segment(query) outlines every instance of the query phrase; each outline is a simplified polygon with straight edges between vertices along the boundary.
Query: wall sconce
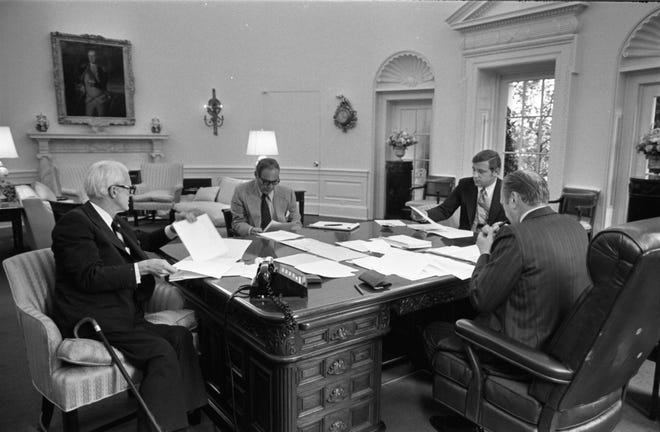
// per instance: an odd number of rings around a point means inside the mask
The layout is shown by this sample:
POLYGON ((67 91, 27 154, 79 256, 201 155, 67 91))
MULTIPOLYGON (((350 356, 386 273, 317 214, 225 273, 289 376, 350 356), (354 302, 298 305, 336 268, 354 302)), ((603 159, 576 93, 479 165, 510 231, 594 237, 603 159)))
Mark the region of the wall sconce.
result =
POLYGON ((205 114, 204 119, 205 124, 209 127, 213 127, 214 135, 217 135, 217 129, 223 125, 224 120, 224 116, 221 116, 220 114, 223 108, 222 104, 216 97, 216 93, 215 89, 212 89, 212 97, 204 107, 210 118, 209 120, 205 114))

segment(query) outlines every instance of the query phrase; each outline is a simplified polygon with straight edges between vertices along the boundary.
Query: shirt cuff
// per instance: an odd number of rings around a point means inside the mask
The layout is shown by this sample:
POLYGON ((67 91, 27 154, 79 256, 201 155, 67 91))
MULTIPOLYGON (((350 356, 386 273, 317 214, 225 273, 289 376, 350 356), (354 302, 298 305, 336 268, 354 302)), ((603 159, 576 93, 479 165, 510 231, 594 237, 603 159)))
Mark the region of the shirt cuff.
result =
POLYGON ((164 230, 165 231, 165 235, 171 240, 177 237, 177 234, 172 225, 170 224, 171 225, 167 225, 164 230))
POLYGON ((141 276, 139 270, 138 263, 134 263, 134 269, 136 280, 136 284, 140 284, 141 282, 141 276))

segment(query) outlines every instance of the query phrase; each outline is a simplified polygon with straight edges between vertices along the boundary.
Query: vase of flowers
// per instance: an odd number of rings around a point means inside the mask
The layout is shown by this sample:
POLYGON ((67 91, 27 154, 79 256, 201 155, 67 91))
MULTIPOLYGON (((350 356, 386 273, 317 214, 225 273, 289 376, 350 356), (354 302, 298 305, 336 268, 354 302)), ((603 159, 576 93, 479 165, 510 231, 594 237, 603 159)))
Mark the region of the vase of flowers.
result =
POLYGON ((660 175, 660 128, 652 128, 649 132, 642 136, 636 147, 637 152, 644 154, 647 160, 648 171, 652 174, 657 176, 660 175))
POLYGON ((388 145, 392 146, 395 156, 401 159, 405 154, 407 147, 415 144, 419 141, 411 134, 404 130, 395 130, 388 138, 386 142, 388 145))

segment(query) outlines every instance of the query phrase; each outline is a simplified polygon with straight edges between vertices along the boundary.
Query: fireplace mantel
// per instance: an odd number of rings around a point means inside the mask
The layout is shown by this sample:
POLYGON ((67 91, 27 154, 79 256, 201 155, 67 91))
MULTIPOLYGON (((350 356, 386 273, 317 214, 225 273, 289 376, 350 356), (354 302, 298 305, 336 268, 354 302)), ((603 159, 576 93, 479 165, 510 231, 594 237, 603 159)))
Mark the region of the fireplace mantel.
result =
POLYGON ((161 162, 164 157, 163 146, 169 135, 157 134, 138 134, 128 135, 93 133, 31 133, 27 135, 38 145, 37 158, 39 162, 39 179, 44 180, 51 176, 53 172, 52 156, 56 153, 74 154, 97 153, 135 153, 148 154, 151 162, 161 162))

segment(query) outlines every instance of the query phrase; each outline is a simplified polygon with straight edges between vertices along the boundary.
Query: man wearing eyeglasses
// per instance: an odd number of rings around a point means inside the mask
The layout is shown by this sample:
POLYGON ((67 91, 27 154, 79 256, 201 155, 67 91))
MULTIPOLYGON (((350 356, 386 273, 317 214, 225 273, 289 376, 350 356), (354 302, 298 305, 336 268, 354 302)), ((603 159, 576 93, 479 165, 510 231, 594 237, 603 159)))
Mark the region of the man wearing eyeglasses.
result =
POLYGON ((236 187, 231 203, 232 221, 232 229, 240 236, 247 236, 273 229, 285 229, 295 231, 301 228, 300 217, 293 189, 280 185, 280 166, 274 158, 264 158, 258 162, 255 171, 255 179, 241 184, 236 187))
MULTIPOLYGON (((114 216, 129 209, 129 195, 134 192, 127 169, 123 164, 113 161, 101 161, 92 165, 87 172, 83 186, 90 200, 61 216, 52 233, 56 272, 53 319, 65 337, 72 337, 75 324, 83 318, 90 317, 96 320, 112 346, 121 351, 127 361, 143 373, 140 389, 140 393, 163 431, 185 430, 188 426, 187 414, 206 404, 206 395, 196 352, 193 346, 191 333, 184 327, 152 324, 144 319, 144 305, 158 285, 159 289, 173 288, 159 285, 168 283, 162 279, 177 270, 163 259, 150 259, 144 251, 155 251, 177 235, 171 225, 149 233, 135 232, 127 222, 114 216)), ((138 431, 150 430, 146 414, 140 410, 138 417, 138 431)), ((95 338, 90 328, 80 327, 86 332, 80 336, 95 338)), ((194 215, 177 215, 177 217, 194 221, 194 215)))

